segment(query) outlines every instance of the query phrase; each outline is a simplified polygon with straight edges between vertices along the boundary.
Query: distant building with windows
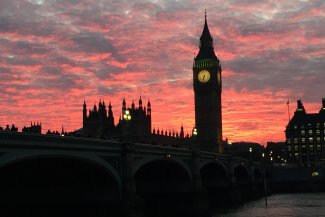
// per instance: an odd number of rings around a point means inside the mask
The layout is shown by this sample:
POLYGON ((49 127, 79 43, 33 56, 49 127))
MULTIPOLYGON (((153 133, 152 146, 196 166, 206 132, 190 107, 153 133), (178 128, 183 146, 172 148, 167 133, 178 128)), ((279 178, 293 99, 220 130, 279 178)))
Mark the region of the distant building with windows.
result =
POLYGON ((297 100, 297 108, 292 118, 289 122, 287 126, 285 131, 286 137, 286 142, 288 154, 290 159, 297 162, 302 166, 316 167, 324 164, 325 160, 325 97, 322 100, 322 107, 318 113, 307 114, 301 100, 297 100))

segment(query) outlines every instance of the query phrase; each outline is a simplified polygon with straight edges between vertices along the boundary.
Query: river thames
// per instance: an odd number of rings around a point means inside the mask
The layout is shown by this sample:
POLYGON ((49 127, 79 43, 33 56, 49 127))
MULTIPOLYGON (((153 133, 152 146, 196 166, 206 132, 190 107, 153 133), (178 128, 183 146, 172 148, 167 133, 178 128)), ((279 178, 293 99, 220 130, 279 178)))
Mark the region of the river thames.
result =
POLYGON ((214 214, 213 217, 325 217, 325 193, 299 193, 295 194, 278 194, 272 195, 267 198, 268 204, 266 208, 264 198, 259 200, 250 202, 245 204, 238 208, 234 208, 226 210, 219 211, 214 214))

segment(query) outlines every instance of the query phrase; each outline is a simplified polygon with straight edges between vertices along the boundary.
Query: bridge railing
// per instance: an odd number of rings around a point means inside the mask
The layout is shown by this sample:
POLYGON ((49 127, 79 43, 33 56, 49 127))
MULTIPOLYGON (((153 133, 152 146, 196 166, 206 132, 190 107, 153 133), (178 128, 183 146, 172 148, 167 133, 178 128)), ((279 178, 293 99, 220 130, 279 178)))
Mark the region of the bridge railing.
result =
POLYGON ((79 137, 71 136, 65 136, 42 134, 26 133, 7 131, 0 131, 0 147, 24 147, 28 146, 57 147, 77 147, 82 148, 91 147, 92 150, 97 149, 95 148, 103 149, 106 147, 110 147, 110 149, 114 147, 120 149, 119 141, 113 140, 104 140, 100 139, 79 137))
MULTIPOLYGON (((123 148, 123 143, 127 143, 127 141, 107 140, 93 138, 89 138, 70 136, 65 136, 42 134, 26 133, 7 131, 0 131, 0 148, 16 148, 37 147, 53 149, 57 148, 66 149, 74 149, 96 151, 96 150, 101 151, 121 151, 123 148)), ((151 155, 162 156, 167 157, 165 158, 176 157, 186 159, 192 158, 194 150, 180 147, 166 146, 148 144, 138 143, 134 143, 130 141, 130 143, 134 144, 135 151, 138 155, 151 153, 151 155)), ((260 162, 250 162, 249 160, 229 155, 219 154, 211 152, 201 151, 199 153, 201 160, 212 160, 212 159, 224 162, 234 162, 239 164, 252 165, 256 166, 260 165, 260 162)))
POLYGON ((146 154, 150 153, 152 155, 162 155, 167 158, 174 157, 174 156, 190 158, 192 155, 193 151, 185 148, 168 146, 164 146, 147 144, 135 143, 136 151, 137 154, 146 154))

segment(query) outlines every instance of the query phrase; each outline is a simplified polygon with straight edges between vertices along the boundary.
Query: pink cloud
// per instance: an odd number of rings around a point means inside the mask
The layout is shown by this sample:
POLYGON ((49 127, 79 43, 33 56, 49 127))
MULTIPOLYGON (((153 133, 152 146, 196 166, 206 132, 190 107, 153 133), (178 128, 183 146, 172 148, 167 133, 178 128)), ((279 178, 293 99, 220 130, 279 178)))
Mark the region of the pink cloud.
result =
POLYGON ((0 125, 15 123, 21 128, 33 121, 42 121, 44 129, 60 130, 62 125, 68 130, 74 130, 82 127, 81 112, 84 97, 90 107, 101 98, 112 102, 116 122, 121 111, 121 101, 125 97, 129 106, 134 99, 136 103, 141 93, 145 102, 149 97, 153 108, 153 127, 162 129, 179 130, 183 123, 186 132, 191 132, 194 125, 194 99, 192 87, 192 75, 193 53, 198 53, 198 44, 204 21, 204 6, 208 8, 208 21, 211 32, 214 38, 215 50, 219 55, 223 69, 223 124, 224 138, 228 137, 235 141, 250 141, 264 143, 271 140, 284 141, 284 128, 287 122, 286 99, 295 100, 301 97, 305 102, 305 107, 317 112, 324 90, 324 33, 321 27, 324 22, 321 13, 323 6, 321 0, 297 3, 293 0, 274 3, 267 1, 244 1, 229 3, 222 1, 214 1, 179 3, 162 2, 148 3, 101 0, 93 1, 78 1, 78 3, 45 1, 39 5, 14 0, 1 5, 4 10, 0 10, 0 74, 3 78, 0 82, 0 125))

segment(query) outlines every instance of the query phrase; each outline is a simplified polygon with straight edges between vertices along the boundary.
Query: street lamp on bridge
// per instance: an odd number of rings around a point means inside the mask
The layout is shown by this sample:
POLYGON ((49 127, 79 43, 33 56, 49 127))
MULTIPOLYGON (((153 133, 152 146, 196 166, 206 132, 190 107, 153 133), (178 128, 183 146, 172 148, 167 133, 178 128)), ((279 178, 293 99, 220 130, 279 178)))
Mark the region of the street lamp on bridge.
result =
POLYGON ((123 113, 123 118, 125 121, 124 132, 126 137, 129 137, 130 135, 130 124, 129 122, 131 121, 132 117, 129 110, 125 110, 124 115, 123 113))
POLYGON ((249 149, 249 160, 252 161, 252 151, 253 151, 251 146, 249 149))

